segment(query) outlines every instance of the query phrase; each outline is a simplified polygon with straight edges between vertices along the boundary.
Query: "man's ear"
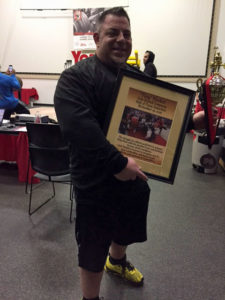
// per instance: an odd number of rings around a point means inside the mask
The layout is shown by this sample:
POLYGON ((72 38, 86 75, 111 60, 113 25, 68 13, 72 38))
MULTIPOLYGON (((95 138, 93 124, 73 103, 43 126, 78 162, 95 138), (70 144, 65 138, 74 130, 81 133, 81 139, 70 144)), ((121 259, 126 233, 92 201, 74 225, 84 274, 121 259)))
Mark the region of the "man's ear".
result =
POLYGON ((100 33, 96 32, 93 34, 93 38, 97 47, 98 47, 99 41, 99 34, 100 33))

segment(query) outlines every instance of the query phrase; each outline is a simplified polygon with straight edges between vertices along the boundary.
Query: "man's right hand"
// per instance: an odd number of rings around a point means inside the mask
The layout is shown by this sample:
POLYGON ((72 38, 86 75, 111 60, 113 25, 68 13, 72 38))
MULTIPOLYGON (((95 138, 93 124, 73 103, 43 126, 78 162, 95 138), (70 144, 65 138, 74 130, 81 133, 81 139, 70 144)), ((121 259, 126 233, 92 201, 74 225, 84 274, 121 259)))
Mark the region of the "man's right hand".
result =
POLYGON ((134 180, 138 177, 143 180, 146 181, 148 180, 148 177, 142 172, 140 168, 136 163, 134 159, 130 157, 128 157, 128 162, 126 166, 121 172, 114 175, 117 179, 123 181, 134 180))

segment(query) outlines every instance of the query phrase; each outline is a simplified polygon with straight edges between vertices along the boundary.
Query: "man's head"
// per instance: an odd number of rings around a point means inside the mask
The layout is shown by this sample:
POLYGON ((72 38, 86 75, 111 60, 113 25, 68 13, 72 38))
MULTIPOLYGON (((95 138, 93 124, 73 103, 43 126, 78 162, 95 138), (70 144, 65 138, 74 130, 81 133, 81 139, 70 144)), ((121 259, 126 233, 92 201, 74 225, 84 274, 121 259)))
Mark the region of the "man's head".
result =
POLYGON ((151 62, 153 63, 155 56, 155 54, 151 51, 146 51, 143 58, 143 62, 146 66, 146 63, 151 62))
POLYGON ((132 46, 132 41, 130 27, 130 21, 128 16, 125 10, 121 7, 117 7, 105 11, 101 14, 97 22, 97 30, 94 34, 94 38, 96 45, 96 54, 101 61, 106 64, 113 67, 118 67, 125 63, 131 52, 132 46))

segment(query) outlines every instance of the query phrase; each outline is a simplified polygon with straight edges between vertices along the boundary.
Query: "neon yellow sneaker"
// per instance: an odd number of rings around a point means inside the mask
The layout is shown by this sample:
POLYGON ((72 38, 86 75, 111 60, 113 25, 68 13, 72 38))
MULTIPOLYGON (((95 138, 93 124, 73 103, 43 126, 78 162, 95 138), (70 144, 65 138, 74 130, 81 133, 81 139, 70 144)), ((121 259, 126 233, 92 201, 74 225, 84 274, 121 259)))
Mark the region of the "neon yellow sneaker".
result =
POLYGON ((143 284, 144 278, 140 271, 135 268, 129 261, 126 261, 125 265, 112 265, 109 259, 109 255, 108 254, 104 268, 105 271, 118 276, 124 279, 137 286, 142 286, 143 284))

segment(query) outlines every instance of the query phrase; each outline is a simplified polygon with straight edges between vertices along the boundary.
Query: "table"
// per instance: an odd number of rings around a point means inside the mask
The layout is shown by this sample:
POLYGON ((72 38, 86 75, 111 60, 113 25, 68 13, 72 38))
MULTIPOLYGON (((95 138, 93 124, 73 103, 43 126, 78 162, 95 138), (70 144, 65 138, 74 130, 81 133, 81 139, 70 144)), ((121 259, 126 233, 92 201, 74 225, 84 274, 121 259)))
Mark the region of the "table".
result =
MULTIPOLYGON (((16 162, 18 167, 18 180, 21 182, 27 182, 27 173, 29 158, 29 150, 28 139, 26 131, 26 127, 20 127, 18 126, 14 128, 4 128, 2 125, 0 128, 0 160, 11 162, 16 162)), ((28 182, 31 183, 31 179, 35 172, 32 169, 30 165, 29 167, 28 182)), ((34 177, 33 183, 37 183, 40 181, 34 177)))
MULTIPOLYGON (((24 102, 27 105, 31 104, 30 103, 30 98, 32 98, 36 100, 40 99, 39 98, 39 96, 36 89, 34 88, 22 88, 20 92, 21 96, 20 95, 20 100, 24 102)), ((14 96, 17 98, 19 98, 19 94, 18 91, 14 91, 14 96)))
POLYGON ((53 105, 48 106, 46 105, 44 106, 38 106, 29 108, 31 116, 32 115, 36 115, 36 113, 42 114, 40 115, 42 116, 48 116, 49 118, 54 120, 57 121, 57 119, 54 107, 53 105))

